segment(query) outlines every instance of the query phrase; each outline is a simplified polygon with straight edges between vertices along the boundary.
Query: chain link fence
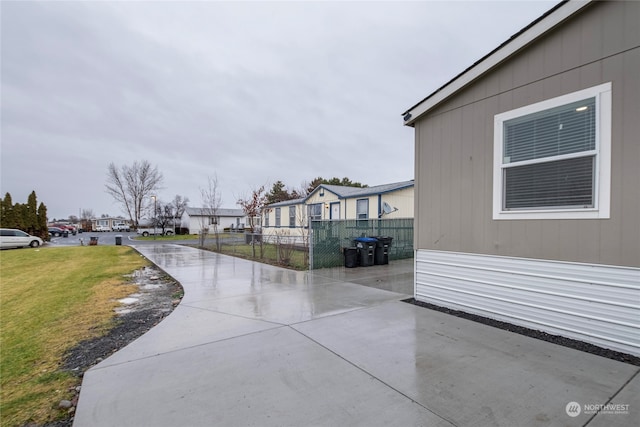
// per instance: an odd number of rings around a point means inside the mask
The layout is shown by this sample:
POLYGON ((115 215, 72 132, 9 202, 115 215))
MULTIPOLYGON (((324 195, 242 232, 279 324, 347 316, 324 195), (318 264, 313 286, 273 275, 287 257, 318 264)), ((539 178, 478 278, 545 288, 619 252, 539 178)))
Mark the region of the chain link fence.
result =
POLYGON ((393 238, 389 250, 389 261, 408 258, 413 258, 413 231, 414 221, 411 217, 403 219, 377 219, 355 220, 334 220, 312 221, 312 229, 310 247, 310 269, 315 269, 340 266, 344 265, 343 248, 355 246, 354 239, 361 237, 375 237, 380 236, 393 238))

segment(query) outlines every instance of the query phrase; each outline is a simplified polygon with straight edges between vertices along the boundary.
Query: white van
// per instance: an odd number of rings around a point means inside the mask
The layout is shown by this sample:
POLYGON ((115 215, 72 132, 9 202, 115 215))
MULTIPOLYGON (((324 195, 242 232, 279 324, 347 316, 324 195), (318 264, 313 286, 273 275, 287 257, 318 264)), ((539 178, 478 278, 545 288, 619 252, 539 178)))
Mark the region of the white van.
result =
POLYGON ((15 229, 8 229, 2 228, 0 231, 0 248, 20 248, 29 246, 33 248, 43 245, 43 240, 38 237, 30 235, 23 231, 15 229))

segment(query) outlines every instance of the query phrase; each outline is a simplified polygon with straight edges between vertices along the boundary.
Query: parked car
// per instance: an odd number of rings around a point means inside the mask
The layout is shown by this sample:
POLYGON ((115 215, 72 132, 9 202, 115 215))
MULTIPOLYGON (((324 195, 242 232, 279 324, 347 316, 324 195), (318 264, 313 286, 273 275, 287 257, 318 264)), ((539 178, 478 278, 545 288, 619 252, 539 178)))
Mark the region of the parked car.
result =
POLYGON ((110 227, 103 225, 96 225, 95 230, 97 232, 110 232, 112 231, 110 227))
POLYGON ((0 231, 0 248, 18 248, 30 246, 31 247, 38 247, 43 244, 43 240, 38 237, 29 235, 29 234, 23 231, 15 229, 8 229, 2 228, 0 231))
POLYGON ((117 231, 122 232, 122 231, 126 232, 130 232, 130 226, 124 222, 120 222, 118 223, 114 223, 113 226, 113 231, 117 231))
POLYGON ((77 228, 73 225, 65 225, 64 227, 60 227, 67 230, 73 235, 76 235, 77 233, 77 228))
POLYGON ((56 236, 62 236, 64 231, 66 231, 61 228, 57 227, 49 227, 48 230, 50 235, 55 237, 56 236))
POLYGON ((52 224, 51 227, 54 227, 62 229, 63 231, 67 230, 69 234, 76 235, 77 232, 75 226, 66 224, 52 224))
POLYGON ((170 236, 174 234, 174 229, 170 228, 165 228, 164 233, 162 228, 160 227, 141 227, 136 230, 137 234, 141 235, 144 237, 146 237, 150 235, 161 235, 170 236))

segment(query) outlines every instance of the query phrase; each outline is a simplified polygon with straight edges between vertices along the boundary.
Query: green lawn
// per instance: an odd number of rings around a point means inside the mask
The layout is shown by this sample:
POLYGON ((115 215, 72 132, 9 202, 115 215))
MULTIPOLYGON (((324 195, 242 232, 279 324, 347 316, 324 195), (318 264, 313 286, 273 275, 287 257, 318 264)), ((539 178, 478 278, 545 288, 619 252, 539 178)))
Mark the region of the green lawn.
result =
POLYGON ((57 407, 59 400, 70 398, 69 388, 79 384, 79 379, 58 370, 65 352, 81 341, 104 333, 112 323, 117 300, 137 290, 125 276, 148 263, 134 251, 126 246, 84 246, 79 247, 8 250, 0 251, 0 357, 2 361, 0 371, 0 410, 2 426, 20 426, 28 422, 42 423, 62 416, 57 407))

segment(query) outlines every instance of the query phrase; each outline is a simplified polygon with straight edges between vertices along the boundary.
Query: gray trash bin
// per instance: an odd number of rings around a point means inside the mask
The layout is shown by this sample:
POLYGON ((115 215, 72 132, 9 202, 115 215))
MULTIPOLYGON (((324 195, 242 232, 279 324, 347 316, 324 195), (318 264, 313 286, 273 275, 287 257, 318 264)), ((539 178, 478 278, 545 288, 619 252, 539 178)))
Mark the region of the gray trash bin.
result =
POLYGON ((120 235, 116 235, 115 238, 115 244, 118 245, 122 245, 122 237, 124 236, 120 235))

